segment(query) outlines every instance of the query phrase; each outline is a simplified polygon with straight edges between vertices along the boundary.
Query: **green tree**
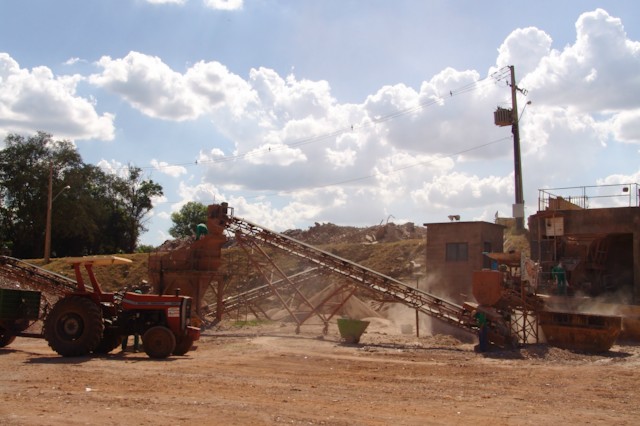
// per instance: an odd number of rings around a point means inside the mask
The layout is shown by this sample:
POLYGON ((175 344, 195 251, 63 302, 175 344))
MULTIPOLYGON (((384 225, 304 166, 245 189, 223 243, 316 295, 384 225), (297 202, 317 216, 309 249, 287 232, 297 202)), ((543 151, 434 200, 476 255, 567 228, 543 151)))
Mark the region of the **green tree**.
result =
POLYGON ((171 218, 174 224, 169 230, 170 235, 175 238, 181 238, 194 235, 196 227, 199 223, 207 223, 207 206, 201 203, 192 201, 187 203, 177 212, 172 213, 171 218))
POLYGON ((87 206, 96 227, 91 227, 90 222, 85 223, 91 228, 86 229, 91 235, 86 251, 93 253, 114 253, 123 252, 130 253, 134 252, 140 235, 147 230, 146 225, 148 212, 153 208, 153 198, 163 194, 162 187, 154 181, 142 178, 142 169, 131 166, 127 166, 124 178, 111 174, 106 173, 94 166, 87 166, 80 175, 79 179, 86 179, 87 184, 83 185, 81 193, 82 203, 87 206))
POLYGON ((142 176, 142 169, 129 165, 127 168, 127 177, 119 181, 115 186, 118 196, 118 205, 113 213, 122 219, 124 227, 122 234, 123 238, 121 246, 129 253, 134 252, 140 235, 147 230, 145 225, 147 221, 146 215, 153 207, 152 198, 163 195, 162 186, 151 180, 145 180, 142 176))
POLYGON ((56 201, 52 222, 55 232, 61 230, 54 228, 62 218, 59 207, 66 202, 66 194, 60 192, 67 184, 65 179, 69 172, 82 166, 81 158, 69 141, 54 141, 49 134, 39 132, 26 140, 23 136, 11 134, 5 138, 5 149, 0 151, 0 223, 2 224, 3 240, 11 242, 13 254, 23 257, 34 257, 43 255, 46 220, 49 175, 51 169, 54 195, 60 194, 56 201))
POLYGON ((52 171, 52 192, 55 198, 52 213, 51 255, 59 257, 92 254, 107 254, 121 252, 133 252, 140 233, 145 231, 145 216, 152 207, 152 198, 162 194, 161 186, 150 180, 143 179, 140 168, 129 167, 125 178, 106 173, 96 166, 84 164, 73 144, 68 141, 56 141, 47 133, 40 132, 28 138, 11 133, 5 140, 5 148, 0 151, 0 246, 10 247, 12 256, 24 258, 34 258, 43 256, 48 196, 49 171, 52 171))
POLYGON ((142 245, 138 245, 136 249, 136 253, 150 253, 154 251, 155 249, 155 247, 151 245, 147 245, 143 244, 142 245))
POLYGON ((125 217, 120 213, 117 188, 121 179, 112 174, 106 173, 96 166, 86 165, 67 176, 67 181, 71 188, 66 196, 73 202, 68 205, 57 206, 53 212, 57 211, 65 218, 72 218, 71 226, 59 227, 59 232, 65 232, 57 236, 56 240, 59 244, 55 254, 60 256, 84 254, 111 254, 125 251, 123 243, 124 223, 125 217))

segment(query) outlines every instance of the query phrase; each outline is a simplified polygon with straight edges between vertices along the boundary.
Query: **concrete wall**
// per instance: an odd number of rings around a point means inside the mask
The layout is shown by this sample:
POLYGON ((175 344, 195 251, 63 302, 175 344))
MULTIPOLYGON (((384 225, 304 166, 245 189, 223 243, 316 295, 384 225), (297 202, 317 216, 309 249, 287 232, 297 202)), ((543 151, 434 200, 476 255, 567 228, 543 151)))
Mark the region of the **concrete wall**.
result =
POLYGON ((506 227, 486 222, 449 222, 424 224, 427 228, 426 261, 427 273, 426 286, 425 290, 435 295, 442 297, 455 303, 461 304, 465 301, 472 301, 473 297, 471 291, 472 273, 483 268, 485 260, 484 252, 486 243, 490 244, 490 251, 497 252, 503 252, 503 234, 506 227), (447 261, 446 256, 447 243, 467 243, 468 251, 468 259, 464 261, 447 261))

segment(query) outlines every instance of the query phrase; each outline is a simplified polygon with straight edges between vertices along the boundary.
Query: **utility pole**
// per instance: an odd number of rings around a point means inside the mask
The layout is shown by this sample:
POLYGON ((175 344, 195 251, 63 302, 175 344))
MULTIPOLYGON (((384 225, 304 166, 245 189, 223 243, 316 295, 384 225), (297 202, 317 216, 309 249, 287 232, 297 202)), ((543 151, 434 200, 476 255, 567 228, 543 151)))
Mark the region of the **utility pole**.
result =
POLYGON ((516 228, 519 232, 524 229, 524 202, 522 177, 519 125, 519 116, 517 106, 517 92, 519 91, 525 95, 528 94, 526 90, 517 87, 516 83, 514 65, 509 66, 510 78, 509 84, 511 88, 512 108, 510 109, 498 107, 494 114, 494 121, 497 126, 511 126, 512 130, 514 147, 514 165, 515 187, 515 204, 513 204, 513 216, 516 222, 516 228))
POLYGON ((48 264, 50 260, 51 236, 51 226, 52 204, 52 192, 53 170, 53 166, 54 165, 50 164, 49 174, 48 191, 47 213, 46 218, 45 244, 44 251, 44 263, 48 264))
POLYGON ((517 105, 517 90, 514 66, 509 66, 511 77, 512 113, 512 131, 514 142, 514 165, 515 187, 515 203, 513 207, 513 212, 516 222, 516 229, 520 231, 524 229, 524 203, 523 190, 520 146, 519 123, 519 119, 517 105))
POLYGON ((47 208, 46 223, 45 238, 44 259, 44 263, 48 264, 50 260, 51 244, 51 233, 52 209, 53 203, 63 191, 71 188, 68 184, 59 191, 54 198, 53 195, 53 165, 51 162, 49 172, 48 195, 47 208))

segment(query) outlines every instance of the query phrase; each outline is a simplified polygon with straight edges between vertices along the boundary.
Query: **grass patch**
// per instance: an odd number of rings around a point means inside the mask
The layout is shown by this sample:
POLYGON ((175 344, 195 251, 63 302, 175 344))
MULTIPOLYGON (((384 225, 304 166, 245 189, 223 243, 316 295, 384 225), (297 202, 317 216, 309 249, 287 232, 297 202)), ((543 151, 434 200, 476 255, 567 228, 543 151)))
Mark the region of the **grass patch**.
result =
POLYGON ((255 326, 271 324, 272 322, 273 321, 254 319, 251 320, 241 321, 240 320, 236 321, 231 324, 234 327, 240 328, 241 327, 255 327, 255 326))

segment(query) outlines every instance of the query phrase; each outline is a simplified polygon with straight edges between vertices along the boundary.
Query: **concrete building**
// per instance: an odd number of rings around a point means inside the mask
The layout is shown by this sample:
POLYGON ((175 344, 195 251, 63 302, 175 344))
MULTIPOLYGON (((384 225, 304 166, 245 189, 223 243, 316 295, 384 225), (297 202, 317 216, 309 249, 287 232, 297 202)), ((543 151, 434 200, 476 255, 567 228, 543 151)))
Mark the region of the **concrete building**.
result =
POLYGON ((471 290, 472 276, 473 271, 491 267, 490 260, 482 253, 487 252, 503 252, 503 242, 504 226, 485 222, 461 222, 453 221, 445 223, 425 223, 427 230, 426 257, 427 273, 425 290, 455 303, 461 304, 465 301, 472 300, 471 290))
POLYGON ((567 273, 570 294, 597 297, 610 302, 632 304, 640 304, 640 214, 638 184, 552 189, 540 190, 538 212, 528 218, 530 236, 531 258, 540 264, 542 271, 541 291, 555 294, 550 274, 551 268, 561 262, 567 273))

